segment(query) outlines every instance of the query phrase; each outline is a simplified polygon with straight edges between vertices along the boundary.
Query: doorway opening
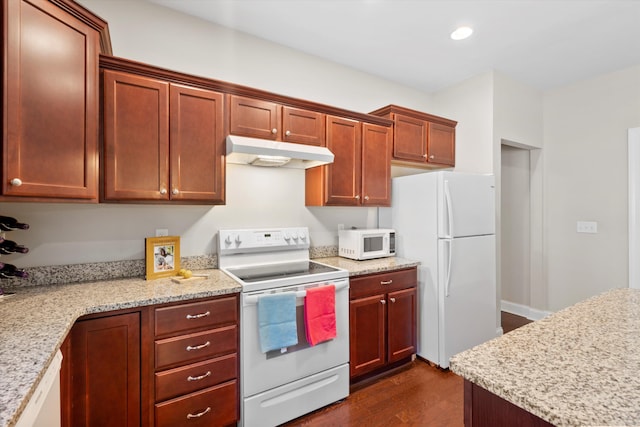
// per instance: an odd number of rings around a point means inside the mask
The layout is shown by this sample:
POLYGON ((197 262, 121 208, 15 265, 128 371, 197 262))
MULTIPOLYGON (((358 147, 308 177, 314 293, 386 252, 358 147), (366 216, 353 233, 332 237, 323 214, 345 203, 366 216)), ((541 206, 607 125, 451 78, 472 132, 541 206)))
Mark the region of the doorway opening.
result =
POLYGON ((547 316, 547 293, 543 275, 542 194, 542 164, 541 149, 502 139, 501 150, 500 196, 500 302, 501 310, 513 314, 532 320, 537 320, 547 316))

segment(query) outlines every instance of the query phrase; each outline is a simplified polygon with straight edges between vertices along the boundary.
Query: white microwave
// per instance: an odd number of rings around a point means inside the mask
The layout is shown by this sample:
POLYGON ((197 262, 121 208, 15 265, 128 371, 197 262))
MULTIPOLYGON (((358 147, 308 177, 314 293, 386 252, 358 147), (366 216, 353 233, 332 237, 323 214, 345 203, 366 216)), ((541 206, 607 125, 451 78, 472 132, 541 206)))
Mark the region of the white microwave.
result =
POLYGON ((395 256, 395 230, 391 229, 350 229, 346 230, 339 230, 339 256, 357 260, 362 260, 386 257, 395 256))

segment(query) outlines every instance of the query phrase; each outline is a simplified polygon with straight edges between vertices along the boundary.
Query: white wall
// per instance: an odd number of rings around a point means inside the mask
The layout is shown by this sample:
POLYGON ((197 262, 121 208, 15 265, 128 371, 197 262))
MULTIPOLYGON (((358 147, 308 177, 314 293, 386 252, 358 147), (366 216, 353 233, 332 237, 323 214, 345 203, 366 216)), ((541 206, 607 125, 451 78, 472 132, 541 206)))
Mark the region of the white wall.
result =
POLYGON ((456 171, 483 173, 493 173, 493 71, 472 78, 452 87, 435 93, 433 97, 434 104, 431 113, 459 121, 456 130, 456 171))
POLYGON ((547 92, 544 97, 545 234, 549 297, 549 309, 556 310, 611 288, 628 286, 627 189, 627 129, 640 126, 640 65, 547 92), (576 224, 578 220, 598 221, 598 234, 576 234, 576 224))
MULTIPOLYGON (((154 235, 156 228, 168 228, 170 233, 181 236, 181 253, 185 256, 216 253, 214 236, 218 228, 276 226, 306 226, 310 228, 312 246, 337 245, 337 224, 375 227, 378 211, 374 208, 304 207, 304 171, 288 169, 268 169, 229 164, 226 183, 227 206, 178 206, 115 204, 2 203, 0 209, 4 215, 16 216, 32 225, 30 231, 16 231, 12 236, 32 249, 29 254, 7 256, 6 261, 25 267, 119 260, 144 258, 144 238, 154 235)), ((236 32, 146 2, 110 0, 80 0, 81 4, 99 15, 109 23, 114 55, 174 70, 223 80, 362 112, 367 112, 392 103, 430 112, 430 95, 236 32)))
POLYGON ((502 158, 501 165, 501 245, 501 300, 525 306, 530 308, 530 226, 529 167, 530 163, 528 150, 503 145, 501 151, 502 158))

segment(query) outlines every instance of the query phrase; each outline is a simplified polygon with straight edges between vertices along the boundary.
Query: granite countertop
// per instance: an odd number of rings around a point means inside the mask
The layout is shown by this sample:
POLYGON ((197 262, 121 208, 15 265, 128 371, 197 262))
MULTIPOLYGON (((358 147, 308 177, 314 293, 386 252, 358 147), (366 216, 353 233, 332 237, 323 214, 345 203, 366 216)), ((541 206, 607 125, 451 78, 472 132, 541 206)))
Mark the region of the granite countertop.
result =
POLYGON ((612 290, 582 302, 454 356, 451 360, 450 369, 471 382, 557 426, 601 425, 631 426, 640 424, 640 290, 624 288, 612 290))
POLYGON ((419 262, 396 257, 389 257, 362 261, 358 261, 340 257, 334 256, 333 257, 315 258, 312 260, 332 266, 345 269, 349 271, 350 276, 355 276, 403 269, 418 266, 419 262))
MULTIPOLYGON (((240 292, 241 286, 221 271, 215 269, 193 271, 200 274, 210 274, 208 279, 177 284, 169 278, 147 281, 141 278, 109 280, 64 285, 19 287, 14 289, 15 295, 0 297, 0 427, 14 426, 60 346, 76 320, 83 315, 164 303, 181 301, 240 292)), ((356 261, 334 256, 313 259, 322 263, 348 270, 351 276, 390 271, 417 266, 418 262, 394 257, 363 261, 356 261)))
POLYGON ((14 425, 70 329, 78 317, 88 314, 200 298, 239 292, 242 287, 219 270, 202 270, 193 273, 208 273, 210 278, 177 284, 169 278, 149 281, 139 278, 65 285, 28 287, 16 289, 15 295, 0 297, 0 426, 10 426, 14 425))

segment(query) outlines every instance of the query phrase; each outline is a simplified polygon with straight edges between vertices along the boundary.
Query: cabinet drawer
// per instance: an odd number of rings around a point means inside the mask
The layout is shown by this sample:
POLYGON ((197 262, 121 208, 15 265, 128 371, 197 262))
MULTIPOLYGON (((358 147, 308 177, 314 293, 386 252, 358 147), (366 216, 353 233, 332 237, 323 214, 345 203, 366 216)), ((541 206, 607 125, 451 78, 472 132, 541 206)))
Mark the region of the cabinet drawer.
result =
POLYGON ((357 277, 350 279, 350 298, 352 299, 367 296, 378 293, 384 293, 415 286, 417 285, 417 268, 370 275, 361 277, 357 277))
POLYGON ((155 427, 171 427, 187 425, 191 427, 203 427, 235 425, 238 417, 237 398, 238 400, 237 383, 235 380, 227 383, 155 405, 155 427))
POLYGON ((233 379, 237 378, 237 356, 236 353, 182 367, 160 372, 155 374, 155 381, 156 401, 160 402, 165 400, 212 386, 233 379))
POLYGON ((234 325, 207 331, 160 340, 155 341, 155 363, 156 371, 166 368, 201 360, 224 354, 236 352, 237 348, 237 326, 234 325))
POLYGON ((237 323, 238 317, 238 307, 236 295, 223 298, 159 308, 155 309, 155 335, 160 336, 181 333, 191 330, 206 328, 211 328, 226 324, 237 323))

